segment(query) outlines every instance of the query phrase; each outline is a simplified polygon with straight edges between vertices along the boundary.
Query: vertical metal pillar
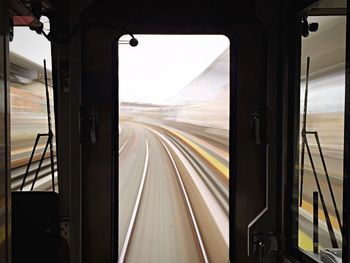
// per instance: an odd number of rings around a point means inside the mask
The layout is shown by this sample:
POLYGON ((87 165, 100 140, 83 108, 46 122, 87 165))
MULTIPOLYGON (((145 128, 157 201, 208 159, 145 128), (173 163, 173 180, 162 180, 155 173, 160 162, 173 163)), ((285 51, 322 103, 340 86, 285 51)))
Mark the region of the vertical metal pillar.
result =
MULTIPOLYGON (((343 184, 343 228, 342 235, 343 239, 342 246, 343 262, 349 262, 350 258, 350 194, 350 135, 350 76, 350 19, 347 15, 346 24, 346 60, 345 83, 345 98, 344 131, 344 148, 343 171, 344 171, 343 176, 344 179, 343 184)), ((350 6, 349 1, 347 1, 347 13, 348 15, 350 11, 350 6)))
POLYGON ((318 223, 318 193, 319 192, 315 191, 313 193, 313 252, 316 254, 318 254, 319 248, 319 242, 318 223))
POLYGON ((52 127, 51 118, 51 113, 50 102, 48 86, 47 70, 46 65, 46 61, 44 58, 44 71, 45 81, 46 101, 47 107, 48 127, 48 141, 50 148, 50 159, 51 165, 52 183, 52 187, 54 193, 55 191, 54 170, 54 166, 53 147, 52 143, 53 137, 52 127))
POLYGON ((0 215, 0 263, 5 262, 11 262, 11 242, 10 238, 11 234, 11 209, 10 194, 11 196, 10 187, 10 116, 9 107, 9 83, 8 79, 9 73, 9 24, 8 5, 8 1, 2 0, 0 3, 0 201, 0 210, 2 211, 0 215))
POLYGON ((303 196, 303 186, 304 172, 304 168, 305 148, 305 141, 304 137, 306 133, 307 110, 308 94, 309 73, 310 63, 310 57, 307 57, 307 61, 306 78, 306 85, 305 89, 304 106, 303 121, 302 132, 302 140, 301 159, 301 176, 300 181, 301 179, 300 186, 300 207, 302 206, 303 196))

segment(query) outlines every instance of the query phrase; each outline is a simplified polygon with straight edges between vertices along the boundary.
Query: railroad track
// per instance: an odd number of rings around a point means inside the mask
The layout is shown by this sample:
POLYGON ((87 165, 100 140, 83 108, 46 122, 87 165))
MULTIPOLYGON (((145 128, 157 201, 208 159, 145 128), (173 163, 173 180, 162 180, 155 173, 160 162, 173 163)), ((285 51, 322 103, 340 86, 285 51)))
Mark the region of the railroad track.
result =
POLYGON ((173 157, 165 143, 162 140, 162 144, 166 150, 176 172, 177 177, 178 181, 184 200, 186 204, 187 211, 189 215, 192 226, 194 229, 195 234, 195 238, 198 243, 197 246, 199 246, 199 253, 200 257, 203 262, 207 263, 209 262, 207 254, 204 245, 201 235, 193 209, 182 178, 180 174, 179 170, 176 165, 175 161, 173 157))
MULTIPOLYGON (((211 155, 216 153, 202 145, 194 148, 161 126, 130 122, 122 127, 124 132, 130 136, 120 136, 119 157, 119 230, 118 262, 138 262, 142 261, 161 262, 167 261, 172 262, 220 262, 227 262, 228 258, 229 238, 229 188, 208 161, 195 150, 199 147, 211 155)), ((221 162, 220 156, 216 156, 221 162)))
MULTIPOLYGON (((197 248, 198 256, 201 262, 209 262, 208 258, 197 222, 190 200, 189 196, 186 189, 180 172, 173 157, 173 156, 165 142, 159 138, 161 144, 167 154, 169 160, 172 166, 171 168, 176 176, 177 186, 181 194, 184 205, 186 209, 186 213, 190 222, 195 242, 196 242, 195 247, 197 248)), ((149 168, 150 150, 149 143, 147 139, 145 139, 146 149, 145 159, 144 160, 143 171, 140 184, 137 193, 136 201, 135 202, 125 238, 122 247, 119 257, 118 262, 122 263, 127 261, 128 254, 132 240, 134 235, 136 235, 135 228, 136 224, 140 223, 138 217, 139 210, 147 183, 147 177, 149 172, 149 168)), ((120 148, 123 149, 126 143, 120 148)))
POLYGON ((200 158, 194 154, 188 146, 183 144, 178 140, 168 134, 165 134, 167 138, 171 141, 184 156, 188 161, 203 181, 213 194, 213 195, 226 213, 229 217, 229 190, 221 183, 219 178, 212 173, 208 167, 200 158))

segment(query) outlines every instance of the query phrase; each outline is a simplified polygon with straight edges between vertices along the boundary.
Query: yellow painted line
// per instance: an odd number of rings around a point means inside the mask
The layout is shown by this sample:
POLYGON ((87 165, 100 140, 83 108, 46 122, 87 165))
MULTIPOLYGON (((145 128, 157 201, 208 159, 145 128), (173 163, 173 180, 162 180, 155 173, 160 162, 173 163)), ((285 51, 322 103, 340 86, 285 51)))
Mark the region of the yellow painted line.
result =
POLYGON ((214 157, 212 156, 200 147, 184 136, 172 130, 166 129, 170 132, 174 134, 189 145, 199 154, 211 164, 223 175, 228 179, 229 179, 229 168, 221 162, 214 157))
POLYGON ((298 247, 306 251, 313 251, 313 240, 309 236, 299 229, 298 234, 298 247))
MULTIPOLYGON (((308 202, 304 200, 303 199, 303 203, 302 208, 311 214, 313 214, 313 205, 308 202)), ((332 226, 337 230, 340 231, 340 228, 336 217, 330 214, 329 215, 332 226)), ((319 209, 318 213, 319 215, 319 219, 320 219, 325 222, 326 221, 324 213, 322 209, 319 209)))
POLYGON ((214 149, 216 149, 212 151, 216 152, 220 152, 217 154, 220 155, 225 159, 229 159, 229 152, 221 149, 213 145, 211 145, 206 141, 203 139, 193 136, 191 140, 196 141, 200 144, 205 145, 209 148, 214 149))

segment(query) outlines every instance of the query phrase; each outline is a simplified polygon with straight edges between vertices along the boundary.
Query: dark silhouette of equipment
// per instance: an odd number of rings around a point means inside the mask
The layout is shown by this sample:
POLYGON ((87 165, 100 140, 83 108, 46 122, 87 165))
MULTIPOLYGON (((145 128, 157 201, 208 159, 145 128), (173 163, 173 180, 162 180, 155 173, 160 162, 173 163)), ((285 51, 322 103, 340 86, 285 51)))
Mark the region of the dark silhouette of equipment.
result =
POLYGON ((300 207, 302 206, 303 198, 303 189, 304 171, 305 149, 306 148, 312 169, 314 177, 317 187, 319 194, 322 207, 325 216, 326 222, 330 237, 333 248, 338 248, 337 242, 326 204, 324 198, 321 186, 320 185, 318 175, 314 163, 310 148, 308 141, 308 135, 313 135, 316 141, 322 164, 327 181, 327 185, 329 190, 336 215, 337 219, 341 231, 342 233, 342 226, 340 217, 338 209, 336 203, 332 186, 330 180, 324 157, 319 139, 318 131, 308 131, 306 126, 307 122, 307 116, 308 94, 309 75, 310 61, 310 57, 307 57, 306 77, 306 81, 304 101, 303 121, 302 126, 301 134, 302 138, 301 161, 301 172, 300 195, 300 207))
POLYGON ((36 138, 30 158, 26 169, 25 175, 24 175, 20 190, 22 191, 26 181, 29 171, 36 149, 38 143, 41 137, 47 137, 47 139, 45 147, 40 159, 38 167, 36 171, 34 179, 33 179, 30 191, 32 191, 36 182, 44 159, 47 151, 48 146, 50 146, 50 160, 51 164, 52 186, 52 191, 55 192, 54 170, 54 166, 53 147, 52 142, 53 136, 51 120, 51 113, 49 96, 47 75, 46 62, 44 59, 44 73, 45 77, 46 99, 47 110, 48 126, 48 133, 42 134, 43 133, 38 133, 36 137, 36 138))
POLYGON ((132 37, 131 38, 129 41, 125 40, 120 40, 119 39, 118 44, 128 44, 133 47, 136 47, 138 45, 138 41, 134 36, 134 35, 130 33, 128 34, 132 37))
POLYGON ((61 243, 60 235, 59 212, 59 197, 57 193, 53 192, 26 192, 12 192, 12 262, 15 263, 31 262, 44 263, 59 263, 59 254, 61 243))
POLYGON ((319 231, 318 226, 319 228, 318 211, 318 193, 319 192, 315 191, 313 193, 313 252, 316 254, 320 253, 319 252, 319 231))
POLYGON ((316 32, 318 29, 319 24, 317 23, 309 23, 306 16, 301 18, 301 33, 303 37, 308 37, 310 32, 316 32))

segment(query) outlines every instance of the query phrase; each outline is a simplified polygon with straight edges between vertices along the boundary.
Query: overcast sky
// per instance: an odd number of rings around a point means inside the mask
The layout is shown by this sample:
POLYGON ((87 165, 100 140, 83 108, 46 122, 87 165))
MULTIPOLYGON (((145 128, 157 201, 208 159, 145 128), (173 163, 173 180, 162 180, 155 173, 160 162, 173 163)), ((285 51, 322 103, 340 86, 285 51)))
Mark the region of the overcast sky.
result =
MULTIPOLYGON (((120 101, 144 102, 153 103, 166 103, 166 99, 173 96, 183 88, 203 71, 229 46, 229 41, 225 36, 219 35, 135 35, 139 42, 138 46, 132 47, 127 44, 119 44, 119 89, 120 101)), ((10 50, 19 54, 41 65, 43 64, 43 59, 46 59, 48 69, 51 69, 51 50, 49 41, 43 36, 38 34, 26 27, 15 27, 14 35, 14 39, 10 44, 10 50)), ((130 36, 127 35, 122 38, 129 40, 130 36)), ((45 28, 50 25, 45 24, 45 28)))
MULTIPOLYGON (((127 44, 119 44, 119 91, 120 101, 141 102, 160 104, 167 103, 166 99, 176 94, 210 65, 229 45, 229 41, 225 36, 219 35, 135 35, 139 42, 138 46, 132 47, 127 44)), ((130 39, 130 36, 124 36, 121 40, 130 39)))
POLYGON ((301 69, 302 79, 300 97, 301 101, 300 106, 300 110, 302 113, 304 105, 306 65, 307 57, 310 57, 310 72, 308 98, 308 112, 312 113, 331 112, 344 112, 345 102, 345 68, 346 46, 346 16, 328 16, 314 17, 310 16, 308 22, 315 22, 319 23, 319 29, 315 32, 310 33, 309 37, 302 39, 302 46, 301 69))
MULTIPOLYGON (((10 50, 18 54, 31 60, 40 65, 43 65, 43 59, 46 59, 47 68, 51 70, 51 49, 50 42, 42 35, 37 34, 36 32, 31 30, 27 27, 14 27, 14 38, 12 42, 10 42, 10 50)), ((44 29, 49 29, 49 25, 46 21, 48 20, 44 17, 40 20, 44 23, 44 29)))

